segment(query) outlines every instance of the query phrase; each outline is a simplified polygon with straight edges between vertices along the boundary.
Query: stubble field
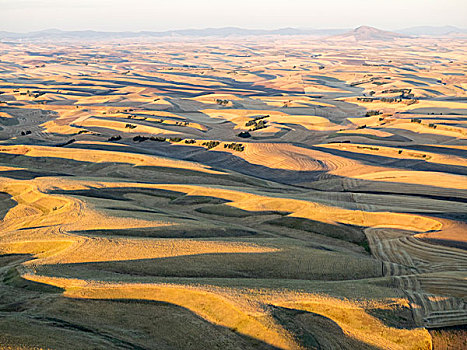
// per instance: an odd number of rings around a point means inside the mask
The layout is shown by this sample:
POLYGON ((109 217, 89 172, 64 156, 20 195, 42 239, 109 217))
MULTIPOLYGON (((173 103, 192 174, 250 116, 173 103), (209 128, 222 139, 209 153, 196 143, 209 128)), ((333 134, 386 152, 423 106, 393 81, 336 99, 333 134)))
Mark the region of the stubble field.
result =
POLYGON ((4 348, 99 349, 250 349, 431 349, 434 344, 466 347, 467 304, 467 117, 466 40, 402 39, 394 42, 346 43, 290 38, 227 40, 178 40, 153 42, 39 43, 0 43, 0 343, 4 348))

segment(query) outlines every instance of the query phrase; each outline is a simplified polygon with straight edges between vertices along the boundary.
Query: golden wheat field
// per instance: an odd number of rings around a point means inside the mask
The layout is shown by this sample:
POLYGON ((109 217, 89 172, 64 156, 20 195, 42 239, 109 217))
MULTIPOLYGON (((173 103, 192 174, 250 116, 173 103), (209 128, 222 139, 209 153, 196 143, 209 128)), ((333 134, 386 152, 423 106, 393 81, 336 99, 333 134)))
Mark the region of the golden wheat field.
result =
POLYGON ((12 349, 430 349, 444 331, 459 348, 467 347, 467 126, 467 41, 463 39, 441 40, 425 38, 366 43, 342 41, 342 37, 316 41, 301 37, 250 38, 242 39, 174 40, 79 43, 25 42, 0 42, 0 348, 12 349))

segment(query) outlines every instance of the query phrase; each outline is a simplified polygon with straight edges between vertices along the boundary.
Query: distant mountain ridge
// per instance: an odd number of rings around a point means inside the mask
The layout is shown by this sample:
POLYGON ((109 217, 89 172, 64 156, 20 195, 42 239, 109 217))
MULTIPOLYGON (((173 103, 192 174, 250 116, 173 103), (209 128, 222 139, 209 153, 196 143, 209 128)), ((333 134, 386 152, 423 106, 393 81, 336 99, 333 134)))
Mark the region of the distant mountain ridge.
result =
POLYGON ((112 39, 125 38, 182 36, 193 37, 207 37, 214 36, 218 37, 237 36, 253 36, 276 35, 308 35, 325 36, 334 35, 346 32, 346 29, 311 29, 283 28, 270 30, 264 29, 248 29, 233 27, 224 27, 221 28, 187 29, 163 31, 145 31, 133 32, 129 31, 117 32, 106 32, 90 30, 76 31, 64 31, 57 29, 51 29, 26 33, 19 33, 0 31, 0 39, 81 39, 112 39))
POLYGON ((464 29, 453 26, 415 26, 417 27, 412 27, 399 30, 397 32, 402 34, 411 35, 415 35, 419 36, 423 35, 430 36, 442 36, 456 34, 467 34, 467 29, 464 29))
POLYGON ((392 40, 409 36, 441 36, 454 35, 467 36, 467 29, 463 29, 452 26, 444 26, 440 27, 430 26, 422 26, 403 29, 395 31, 387 31, 368 26, 361 26, 353 30, 345 29, 305 29, 297 28, 261 29, 248 29, 236 27, 209 28, 199 29, 187 29, 160 31, 142 31, 134 32, 130 31, 110 32, 90 30, 74 31, 66 31, 58 29, 50 29, 25 33, 19 33, 4 31, 0 31, 0 40, 65 40, 69 39, 74 40, 80 39, 87 40, 96 40, 138 38, 187 37, 226 37, 235 36, 300 35, 306 35, 322 37, 330 37, 330 39, 337 39, 361 41, 370 40, 392 40))

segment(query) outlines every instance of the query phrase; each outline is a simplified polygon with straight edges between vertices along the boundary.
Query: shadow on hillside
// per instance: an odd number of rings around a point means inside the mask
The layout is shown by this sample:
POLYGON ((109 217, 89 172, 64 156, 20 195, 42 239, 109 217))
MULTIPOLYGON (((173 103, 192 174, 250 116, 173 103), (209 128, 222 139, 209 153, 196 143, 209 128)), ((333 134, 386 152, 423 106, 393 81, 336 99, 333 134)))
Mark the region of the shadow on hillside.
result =
MULTIPOLYGON (((317 146, 313 146, 309 148, 334 155, 361 162, 363 164, 377 166, 383 166, 399 170, 403 169, 410 170, 425 171, 445 173, 460 175, 467 175, 467 166, 434 163, 428 162, 422 158, 420 159, 414 159, 396 158, 374 154, 362 153, 317 146)), ((378 152, 376 150, 372 152, 378 152)))
POLYGON ((136 299, 76 299, 59 296, 48 300, 46 304, 42 303, 25 305, 20 314, 14 311, 5 312, 0 327, 2 334, 2 341, 10 345, 28 345, 33 347, 71 349, 82 348, 105 349, 111 348, 144 350, 153 349, 209 349, 213 348, 234 349, 279 349, 269 344, 249 336, 239 333, 236 329, 214 324, 201 317, 192 311, 179 305, 165 302, 136 299), (20 323, 21 327, 14 328, 8 326, 8 322, 20 323))
POLYGON ((0 153, 0 162, 4 164, 10 164, 13 166, 27 168, 31 170, 14 170, 0 171, 0 175, 14 179, 32 179, 39 176, 78 176, 91 175, 94 177, 109 177, 129 179, 134 179, 140 182, 180 183, 181 176, 184 180, 190 179, 190 183, 199 184, 224 182, 223 183, 234 185, 253 185, 262 187, 266 186, 263 181, 246 178, 245 177, 227 173, 212 173, 190 169, 160 166, 136 166, 130 163, 120 162, 101 162, 97 163, 56 157, 34 157, 23 155, 0 153), (47 172, 38 169, 43 169, 47 167, 47 172))
MULTIPOLYGON (((25 279, 21 276, 16 268, 18 266, 26 261, 36 259, 32 254, 4 254, 0 256, 0 267, 5 268, 5 272, 0 276, 0 280, 3 284, 14 288, 18 290, 24 290, 43 293, 62 293, 64 290, 60 288, 50 285, 25 279)), ((5 308, 0 301, 0 312, 5 308)))
MULTIPOLYGON (((411 184, 404 184, 404 190, 401 192, 399 183, 347 178, 343 176, 330 175, 327 170, 299 171, 273 168, 251 163, 236 155, 215 149, 208 151, 201 147, 192 146, 188 147, 174 144, 162 143, 156 145, 147 142, 147 150, 154 155, 195 162, 221 170, 231 170, 258 179, 258 183, 252 183, 259 187, 261 184, 259 179, 272 181, 283 184, 309 188, 317 188, 313 183, 317 183, 321 180, 333 179, 340 183, 346 178, 364 184, 374 184, 373 188, 384 187, 394 187, 384 192, 395 194, 414 194, 420 197, 422 193, 431 194, 429 193, 450 192, 445 196, 435 196, 434 199, 467 201, 467 191, 434 186, 411 184), (408 190, 413 187, 413 191, 408 190)), ((467 167, 430 163, 420 159, 400 159, 331 149, 319 147, 310 147, 320 151, 358 161, 365 165, 380 167, 384 166, 391 170, 407 170, 449 173, 456 175, 467 175, 467 167)), ((90 149, 107 149, 116 151, 120 148, 123 152, 126 147, 113 145, 105 146, 89 144, 90 149)), ((134 168, 150 169, 154 167, 142 166, 134 168)), ((338 188, 333 188, 332 191, 343 191, 338 188)), ((227 180, 229 176, 225 175, 223 179, 227 180)), ((215 175, 209 173, 210 177, 215 175)))
POLYGON ((63 289, 50 285, 26 280, 19 275, 15 267, 24 262, 35 258, 29 254, 0 254, 0 267, 9 268, 0 280, 8 288, 1 288, 0 309, 2 316, 0 323, 1 342, 10 346, 26 344, 33 347, 56 348, 88 348, 103 349, 114 348, 137 349, 201 349, 222 347, 228 349, 248 348, 267 349, 277 348, 260 340, 239 333, 237 330, 213 324, 186 308, 171 303, 138 299, 75 299, 62 296, 63 289), (46 303, 40 300, 44 293, 48 294, 46 303))
POLYGON ((168 227, 164 226, 160 227, 156 227, 119 229, 101 229, 89 230, 71 231, 70 233, 74 234, 94 236, 110 237, 114 236, 133 237, 156 238, 210 238, 233 237, 265 237, 265 235, 260 235, 254 230, 239 229, 232 227, 202 227, 185 225, 178 225, 174 227, 168 227))
POLYGON ((42 265, 38 269, 39 273, 56 277, 66 277, 79 278, 84 275, 93 276, 111 276, 116 273, 125 281, 137 277, 221 278, 286 279, 339 281, 359 279, 381 277, 381 265, 377 260, 365 255, 337 255, 336 253, 320 249, 312 249, 284 248, 279 251, 266 252, 210 253, 189 254, 169 257, 123 260, 42 265))
POLYGON ((3 192, 0 192, 0 220, 3 220, 6 215, 7 215, 8 211, 17 205, 16 201, 12 199, 12 196, 7 193, 3 192))
POLYGON ((329 349, 333 349, 352 350, 357 349, 374 350, 379 349, 349 336, 343 330, 338 324, 331 319, 318 314, 306 311, 282 307, 270 306, 274 317, 285 329, 292 333, 296 340, 304 347, 308 349, 324 350, 329 349))

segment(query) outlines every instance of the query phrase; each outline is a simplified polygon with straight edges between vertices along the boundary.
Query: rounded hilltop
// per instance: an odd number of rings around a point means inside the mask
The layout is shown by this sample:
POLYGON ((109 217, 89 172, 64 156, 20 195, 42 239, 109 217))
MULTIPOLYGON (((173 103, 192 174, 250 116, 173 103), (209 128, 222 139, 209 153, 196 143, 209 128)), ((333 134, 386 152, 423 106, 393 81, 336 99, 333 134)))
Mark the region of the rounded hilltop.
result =
POLYGON ((377 40, 382 41, 386 41, 393 40, 401 38, 408 38, 408 36, 400 34, 394 32, 386 31, 370 26, 362 25, 348 32, 343 34, 330 37, 329 39, 336 40, 349 40, 349 39, 357 41, 373 41, 377 40))

